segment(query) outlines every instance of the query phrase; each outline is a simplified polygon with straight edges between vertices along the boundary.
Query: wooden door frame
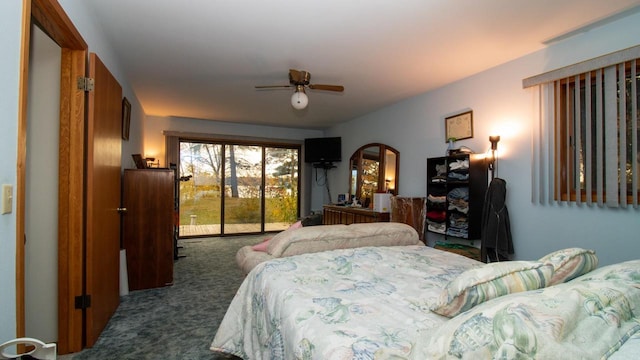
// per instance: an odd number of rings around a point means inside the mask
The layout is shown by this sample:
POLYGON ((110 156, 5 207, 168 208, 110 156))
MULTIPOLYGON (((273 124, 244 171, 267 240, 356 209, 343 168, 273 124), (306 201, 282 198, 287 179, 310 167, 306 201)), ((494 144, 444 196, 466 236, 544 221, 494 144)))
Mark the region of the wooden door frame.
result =
POLYGON ((77 88, 77 77, 85 77, 87 65, 87 52, 88 46, 62 8, 56 0, 23 0, 21 52, 19 91, 16 205, 16 333, 17 337, 25 336, 25 243, 26 161, 28 85, 29 65, 30 29, 32 22, 38 26, 61 47, 60 132, 59 156, 58 225, 58 349, 60 354, 80 351, 83 346, 82 310, 75 310, 75 296, 83 293, 84 212, 85 134, 85 93, 77 88))

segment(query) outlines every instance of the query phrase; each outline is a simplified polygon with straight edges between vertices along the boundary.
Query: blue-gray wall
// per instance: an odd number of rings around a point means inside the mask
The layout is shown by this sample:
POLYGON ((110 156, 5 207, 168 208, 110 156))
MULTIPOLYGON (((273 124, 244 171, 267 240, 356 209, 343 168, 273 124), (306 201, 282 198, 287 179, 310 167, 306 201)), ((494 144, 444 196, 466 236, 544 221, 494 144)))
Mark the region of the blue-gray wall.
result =
MULTIPOLYGON (((536 90, 522 88, 522 79, 561 67, 640 44, 640 14, 636 13, 602 27, 593 29, 537 52, 430 92, 423 94, 373 113, 332 128, 327 132, 328 136, 343 135, 343 155, 348 159, 355 149, 369 142, 383 142, 400 150, 400 196, 426 196, 426 158, 445 155, 446 145, 444 139, 444 118, 467 109, 473 109, 474 138, 455 143, 472 148, 476 153, 485 153, 490 149, 489 135, 500 135, 498 176, 507 180, 507 203, 510 214, 516 259, 535 259, 557 249, 569 247, 582 247, 596 250, 601 264, 640 258, 640 210, 626 210, 581 206, 548 206, 534 205, 531 201, 531 134, 533 122, 537 120, 535 106, 536 90)), ((333 194, 348 192, 348 165, 344 161, 332 174, 333 194)), ((443 238, 438 235, 429 233, 427 238, 430 243, 443 238)))

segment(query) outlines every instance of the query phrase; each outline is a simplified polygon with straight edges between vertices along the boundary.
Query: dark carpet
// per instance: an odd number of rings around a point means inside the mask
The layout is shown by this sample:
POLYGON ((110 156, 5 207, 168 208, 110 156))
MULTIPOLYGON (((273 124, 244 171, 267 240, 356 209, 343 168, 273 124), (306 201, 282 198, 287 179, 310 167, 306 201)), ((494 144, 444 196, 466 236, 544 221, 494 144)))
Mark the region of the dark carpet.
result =
POLYGON ((235 262, 235 254, 240 247, 260 242, 265 235, 250 235, 252 236, 207 238, 183 240, 179 240, 181 258, 174 263, 174 286, 145 290, 133 291, 121 298, 121 304, 94 346, 74 355, 71 359, 78 360, 88 359, 95 360, 129 359, 198 360, 239 359, 232 356, 213 352, 208 349, 231 301, 243 279, 241 272, 235 262))

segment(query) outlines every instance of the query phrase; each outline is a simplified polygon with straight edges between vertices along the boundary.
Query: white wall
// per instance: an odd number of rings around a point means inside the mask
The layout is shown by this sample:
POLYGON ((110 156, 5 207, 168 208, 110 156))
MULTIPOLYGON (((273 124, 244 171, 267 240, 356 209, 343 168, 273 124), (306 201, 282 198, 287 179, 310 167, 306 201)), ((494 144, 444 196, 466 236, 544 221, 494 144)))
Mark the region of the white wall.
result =
MULTIPOLYGON (((165 155, 165 142, 163 131, 190 133, 197 133, 214 135, 260 138, 278 140, 276 139, 293 140, 302 142, 305 138, 320 137, 324 136, 322 131, 318 130, 252 125, 246 125, 226 122, 176 117, 169 117, 147 116, 144 122, 144 152, 141 154, 145 157, 154 157, 160 160, 160 166, 166 166, 164 159, 165 155)), ((310 210, 322 209, 322 188, 316 191, 315 177, 313 176, 311 166, 303 164, 301 178, 301 184, 306 188, 311 187, 312 191, 301 196, 301 215, 307 215, 310 210)), ((130 168, 135 167, 131 160, 126 160, 130 168)))
POLYGON ((36 26, 32 24, 29 70, 29 87, 27 117, 27 138, 25 228, 26 237, 25 248, 25 332, 27 336, 50 342, 58 340, 58 253, 57 249, 58 219, 58 170, 60 87, 61 48, 36 26))
MULTIPOLYGON (((639 44, 640 14, 636 13, 605 26, 594 29, 537 52, 428 93, 423 94, 368 115, 334 127, 327 132, 327 136, 343 135, 343 152, 348 158, 353 151, 365 143, 379 141, 394 147, 400 151, 400 175, 399 194, 405 196, 426 196, 426 158, 444 155, 446 148, 444 137, 444 118, 467 109, 473 109, 474 138, 455 143, 472 148, 477 153, 485 153, 490 148, 489 135, 501 135, 499 146, 499 176, 507 181, 507 203, 509 207, 516 259, 536 259, 556 249, 576 246, 596 249, 601 265, 640 257, 640 231, 639 210, 624 210, 582 206, 543 206, 531 204, 531 127, 536 115, 534 105, 535 91, 522 89, 522 79, 541 73, 639 44), (350 137, 344 134, 359 134, 350 137)), ((333 193, 348 191, 348 166, 344 162, 332 173, 333 193)), ((439 235, 428 233, 429 243, 442 239, 439 235)))
MULTIPOLYGON (((6 54, 20 54, 21 38, 22 1, 16 0, 0 1, 0 47, 4 55, 0 57, 0 184, 10 184, 14 186, 14 192, 17 178, 16 160, 17 154, 17 130, 20 60, 20 56, 6 56, 6 54)), ((0 343, 14 338, 16 333, 15 250, 16 232, 15 201, 12 214, 0 215, 0 290, 0 343)))

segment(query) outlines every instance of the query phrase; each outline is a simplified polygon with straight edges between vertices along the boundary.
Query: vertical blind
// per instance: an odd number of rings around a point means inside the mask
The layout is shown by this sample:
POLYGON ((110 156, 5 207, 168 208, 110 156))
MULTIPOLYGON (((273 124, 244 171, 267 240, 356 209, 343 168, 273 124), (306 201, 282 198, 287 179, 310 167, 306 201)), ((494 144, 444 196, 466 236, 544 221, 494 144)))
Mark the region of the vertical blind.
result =
POLYGON ((542 204, 550 203, 583 204, 616 207, 638 206, 638 121, 637 87, 638 83, 637 60, 640 56, 640 45, 621 51, 523 80, 523 87, 536 89, 532 92, 538 113, 532 128, 532 202, 542 204))

